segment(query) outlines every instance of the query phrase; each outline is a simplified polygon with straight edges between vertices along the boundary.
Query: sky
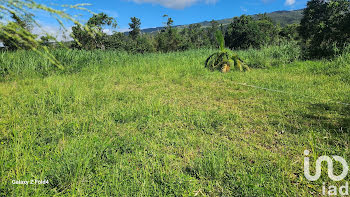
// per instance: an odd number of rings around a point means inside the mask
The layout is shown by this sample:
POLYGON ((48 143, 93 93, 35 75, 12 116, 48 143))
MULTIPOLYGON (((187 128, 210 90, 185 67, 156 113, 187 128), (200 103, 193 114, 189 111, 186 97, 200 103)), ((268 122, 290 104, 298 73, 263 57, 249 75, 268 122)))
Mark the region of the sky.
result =
MULTIPOLYGON (((128 30, 128 24, 130 21, 130 17, 134 16, 141 19, 141 28, 159 27, 164 25, 165 19, 162 17, 165 13, 174 19, 174 25, 179 25, 188 24, 205 21, 216 20, 238 16, 245 14, 247 15, 284 10, 292 10, 304 8, 306 7, 307 0, 84 0, 52 0, 47 4, 48 0, 39 0, 39 2, 46 3, 47 5, 60 4, 66 4, 89 3, 88 9, 96 13, 103 12, 110 16, 115 18, 118 24, 117 31, 123 32, 128 30)), ((37 19, 46 31, 50 33, 57 33, 57 26, 58 26, 50 16, 44 13, 38 13, 37 19)), ((87 12, 72 10, 68 10, 69 14, 78 15, 76 18, 83 23, 87 21, 91 14, 87 12)), ((67 26, 72 25, 67 23, 67 26)))

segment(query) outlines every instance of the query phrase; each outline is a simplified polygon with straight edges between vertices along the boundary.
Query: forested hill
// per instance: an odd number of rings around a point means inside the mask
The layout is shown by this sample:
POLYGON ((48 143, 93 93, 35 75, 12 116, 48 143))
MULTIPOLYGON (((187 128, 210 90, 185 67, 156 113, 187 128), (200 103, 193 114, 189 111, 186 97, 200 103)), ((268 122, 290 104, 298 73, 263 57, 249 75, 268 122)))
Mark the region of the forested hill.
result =
MULTIPOLYGON (((302 17, 302 14, 303 10, 301 9, 302 10, 284 11, 278 11, 270 13, 267 13, 267 14, 274 22, 283 26, 290 24, 299 23, 302 17)), ((157 27, 155 28, 151 28, 143 29, 142 31, 145 33, 150 33, 155 32, 163 28, 164 27, 157 27)), ((217 22, 224 25, 229 24, 232 20, 234 18, 228 18, 227 19, 217 20, 217 22)), ((205 27, 206 26, 210 26, 210 21, 206 21, 198 23, 205 27)), ((182 28, 187 26, 189 25, 179 25, 175 27, 182 28)), ((252 15, 253 17, 257 17, 257 15, 252 15)))

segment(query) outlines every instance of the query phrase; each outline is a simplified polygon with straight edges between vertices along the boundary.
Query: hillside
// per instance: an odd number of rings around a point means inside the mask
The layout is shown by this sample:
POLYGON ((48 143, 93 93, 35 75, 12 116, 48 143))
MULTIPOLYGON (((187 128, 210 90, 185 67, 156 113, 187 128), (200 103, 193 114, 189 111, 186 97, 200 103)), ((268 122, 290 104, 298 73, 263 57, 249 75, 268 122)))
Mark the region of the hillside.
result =
MULTIPOLYGON (((278 11, 270 13, 267 13, 268 16, 271 17, 274 22, 283 26, 290 24, 299 23, 302 17, 302 11, 304 10, 294 10, 292 11, 278 11)), ((142 31, 145 33, 152 33, 162 29, 164 27, 154 27, 156 28, 151 28, 143 29, 142 31)), ((234 18, 229 18, 225 19, 218 20, 216 21, 220 24, 226 25, 229 24, 232 20, 234 18)), ((205 27, 210 26, 210 21, 204 21, 199 23, 198 23, 205 27)), ((180 25, 174 27, 183 28, 189 25, 190 24, 186 25, 180 25)), ((256 15, 252 15, 254 18, 257 17, 257 13, 256 15)))

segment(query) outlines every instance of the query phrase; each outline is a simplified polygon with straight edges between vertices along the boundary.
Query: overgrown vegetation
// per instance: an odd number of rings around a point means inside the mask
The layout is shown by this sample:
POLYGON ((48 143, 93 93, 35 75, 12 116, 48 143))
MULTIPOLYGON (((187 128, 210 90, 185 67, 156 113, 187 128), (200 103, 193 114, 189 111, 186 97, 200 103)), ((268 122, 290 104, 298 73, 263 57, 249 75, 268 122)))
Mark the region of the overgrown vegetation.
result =
MULTIPOLYGON (((131 18, 130 33, 114 32, 111 36, 103 32, 103 26, 115 27, 117 21, 103 13, 95 14, 85 25, 77 23, 73 29, 74 40, 70 47, 60 47, 49 34, 39 39, 30 33, 30 14, 28 24, 25 15, 12 14, 11 22, 1 25, 1 38, 8 49, 0 52, 0 196, 311 196, 321 196, 323 183, 329 181, 325 175, 315 182, 306 181, 303 172, 303 150, 312 150, 310 157, 313 161, 320 155, 337 155, 350 159, 350 77, 349 12, 345 9, 348 4, 343 0, 320 1, 310 0, 302 23, 281 27, 262 14, 255 18, 244 16, 234 19, 231 25, 226 28, 213 21, 208 29, 195 24, 183 29, 174 28, 172 18, 165 15, 165 28, 154 35, 140 33, 141 19, 131 18), (48 180, 48 185, 15 185, 12 180, 48 180), (247 72, 232 72, 225 74, 209 71, 214 70, 225 72, 231 69, 243 71, 255 68, 247 72), (303 32, 305 27, 310 28, 310 33, 303 32), (322 60, 304 60, 318 57, 322 60), (202 68, 204 61, 209 69, 202 68)), ((33 8, 38 5, 31 1, 23 1, 33 8)), ((343 181, 331 183, 339 187, 347 183, 343 181)))
POLYGON ((244 59, 246 64, 253 68, 267 68, 284 66, 295 61, 302 59, 302 55, 300 47, 296 41, 283 41, 279 43, 274 45, 266 45, 259 48, 261 49, 257 49, 250 47, 249 49, 237 51, 237 54, 244 59))
MULTIPOLYGON (((92 66, 97 70, 104 66, 115 63, 129 65, 126 59, 128 53, 119 51, 114 51, 110 50, 104 51, 100 50, 90 51, 78 50, 56 49, 51 51, 52 55, 59 61, 60 61, 65 68, 64 70, 56 69, 51 62, 38 54, 32 51, 0 52, 0 65, 1 81, 12 80, 30 76, 43 77, 60 74, 71 74, 80 72, 92 66)), ((286 42, 279 45, 262 47, 261 49, 253 49, 234 51, 244 62, 252 68, 261 68, 280 67, 282 66, 298 60, 300 56, 300 51, 297 44, 295 43, 286 42)), ((203 57, 201 64, 202 66, 206 59, 205 58, 218 51, 215 49, 208 49, 208 55, 203 57)))
POLYGON ((254 19, 250 16, 244 16, 234 18, 232 23, 228 27, 226 32, 225 39, 226 43, 229 48, 240 49, 245 49, 251 47, 258 48, 264 45, 268 45, 272 44, 277 41, 278 33, 278 26, 273 24, 272 20, 265 15, 258 15, 258 19, 254 19))
MULTIPOLYGON (((350 159, 349 145, 350 131, 349 108, 334 101, 349 103, 350 55, 345 54, 335 61, 297 61, 271 69, 254 69, 249 72, 231 72, 224 75, 203 68, 204 59, 215 51, 211 50, 195 50, 162 54, 131 54, 109 51, 58 50, 54 53, 70 72, 64 73, 54 72, 42 77, 44 58, 33 52, 23 51, 1 53, 1 65, 7 65, 12 77, 0 84, 0 196, 77 196, 135 196, 181 196, 185 195, 248 196, 321 195, 323 182, 329 181, 324 175, 318 182, 309 182, 303 178, 303 150, 308 149, 319 155, 340 155, 350 159), (50 184, 37 186, 13 185, 11 180, 48 180, 50 184), (254 85, 286 92, 280 93, 247 87, 240 84, 254 85)), ((258 50, 238 51, 247 60, 258 50)), ((335 182, 340 186, 344 182, 335 182)))

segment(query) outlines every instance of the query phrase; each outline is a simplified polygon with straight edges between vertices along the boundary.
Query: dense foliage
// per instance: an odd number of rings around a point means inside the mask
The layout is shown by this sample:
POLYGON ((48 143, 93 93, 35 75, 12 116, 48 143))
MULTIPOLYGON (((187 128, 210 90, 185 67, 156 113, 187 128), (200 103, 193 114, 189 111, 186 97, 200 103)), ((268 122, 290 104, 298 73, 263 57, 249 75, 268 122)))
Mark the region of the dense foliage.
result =
POLYGON ((251 47, 258 48, 266 44, 272 44, 277 39, 278 31, 277 26, 273 24, 272 20, 265 15, 259 15, 258 20, 254 19, 250 16, 243 15, 240 17, 235 17, 232 23, 228 27, 226 32, 225 39, 226 43, 229 48, 241 48, 245 49, 251 47))
POLYGON ((350 42, 350 2, 347 0, 333 0, 329 1, 317 0, 310 0, 307 5, 307 7, 304 11, 304 15, 301 21, 300 35, 301 35, 303 42, 304 55, 308 58, 312 58, 331 57, 342 51, 345 46, 350 42))
POLYGON ((130 30, 129 35, 133 38, 131 39, 135 40, 139 37, 141 33, 141 29, 140 27, 141 23, 140 19, 136 18, 137 17, 132 17, 131 19, 131 23, 129 23, 129 24, 131 31, 130 30))
POLYGON ((86 49, 86 50, 101 49, 120 50, 134 53, 164 52, 179 51, 202 48, 218 48, 219 44, 216 39, 215 34, 220 29, 225 35, 226 47, 233 48, 240 48, 245 49, 251 47, 258 48, 264 45, 279 43, 281 39, 292 40, 298 39, 297 26, 292 25, 281 28, 277 25, 273 23, 271 19, 265 14, 261 14, 254 18, 249 16, 243 16, 235 19, 228 27, 224 26, 220 27, 218 22, 213 20, 208 27, 204 27, 199 24, 193 24, 180 28, 173 26, 174 20, 167 15, 164 15, 165 20, 165 26, 155 34, 146 34, 141 31, 141 20, 135 17, 131 17, 130 28, 130 32, 125 33, 115 32, 109 35, 103 32, 103 27, 114 24, 113 19, 102 13, 93 16, 90 20, 95 20, 96 16, 100 19, 99 23, 94 23, 94 26, 89 25, 89 21, 86 25, 87 29, 80 25, 73 26, 73 36, 76 40, 72 46, 73 48, 86 49), (96 31, 91 33, 91 29, 96 31))
POLYGON ((75 43, 74 41, 73 47, 81 49, 91 50, 94 49, 104 49, 107 47, 105 46, 107 34, 103 31, 103 27, 105 26, 109 26, 116 27, 116 21, 111 17, 103 13, 99 13, 101 14, 94 14, 88 21, 85 26, 84 26, 80 24, 76 24, 73 28, 72 26, 72 38, 73 36, 75 43))
POLYGON ((173 27, 172 26, 174 21, 169 17, 166 15, 164 15, 164 17, 168 17, 167 20, 165 29, 161 30, 156 36, 155 38, 157 43, 156 46, 158 51, 167 52, 180 50, 181 48, 181 39, 177 29, 173 27))

